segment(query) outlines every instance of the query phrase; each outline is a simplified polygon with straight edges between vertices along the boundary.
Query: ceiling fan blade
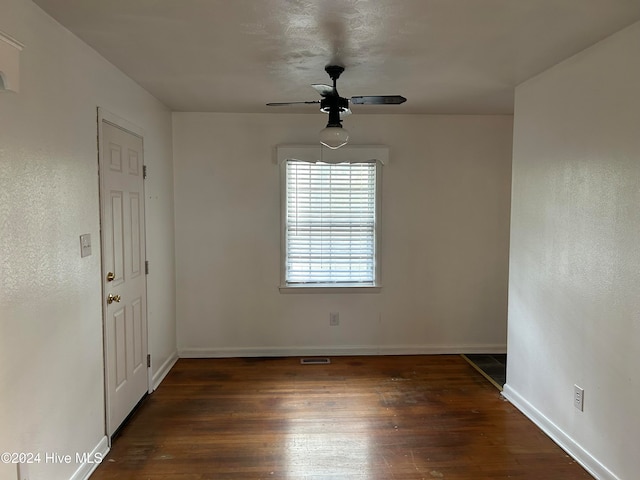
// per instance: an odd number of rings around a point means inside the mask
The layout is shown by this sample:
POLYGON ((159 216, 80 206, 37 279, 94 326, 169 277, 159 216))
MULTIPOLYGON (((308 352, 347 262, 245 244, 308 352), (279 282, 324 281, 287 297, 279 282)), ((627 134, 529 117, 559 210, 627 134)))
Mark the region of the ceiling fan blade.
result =
POLYGON ((335 92, 333 87, 329 85, 323 84, 312 84, 311 86, 323 97, 332 96, 330 95, 335 95, 335 92))
POLYGON ((384 95, 382 96, 355 96, 350 99, 352 104, 378 105, 389 104, 400 104, 406 102, 407 99, 405 97, 398 95, 384 95))
POLYGON ((318 100, 314 101, 310 101, 294 102, 276 102, 268 103, 265 105, 270 106, 283 106, 301 104, 318 104, 321 102, 318 100))

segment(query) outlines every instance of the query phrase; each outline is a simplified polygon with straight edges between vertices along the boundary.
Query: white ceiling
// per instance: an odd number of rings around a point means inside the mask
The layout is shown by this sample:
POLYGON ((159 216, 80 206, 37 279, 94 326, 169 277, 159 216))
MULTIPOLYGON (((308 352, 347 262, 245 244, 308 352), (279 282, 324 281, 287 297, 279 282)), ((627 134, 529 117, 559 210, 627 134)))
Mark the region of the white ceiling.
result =
POLYGON ((332 62, 347 67, 338 84, 341 96, 401 94, 409 99, 401 106, 352 106, 353 113, 454 113, 477 114, 513 113, 513 87, 558 62, 640 19, 640 0, 34 0, 41 7, 174 111, 251 112, 317 112, 317 106, 265 107, 266 102, 317 100, 318 96, 309 83, 331 83, 323 67, 332 62))

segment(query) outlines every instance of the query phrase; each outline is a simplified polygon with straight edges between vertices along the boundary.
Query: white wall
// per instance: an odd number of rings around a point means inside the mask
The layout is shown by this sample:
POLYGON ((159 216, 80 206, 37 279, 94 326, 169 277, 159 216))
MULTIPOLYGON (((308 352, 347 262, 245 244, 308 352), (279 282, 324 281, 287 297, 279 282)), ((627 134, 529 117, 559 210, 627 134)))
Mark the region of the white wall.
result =
MULTIPOLYGON (((56 452, 62 454, 91 451, 104 437, 104 408, 99 210, 96 135, 96 106, 101 106, 144 129, 146 162, 150 167, 150 177, 146 185, 147 239, 153 274, 149 278, 149 303, 150 345, 156 368, 175 355, 175 276, 173 254, 173 205, 171 115, 166 108, 27 0, 1 0, 0 29, 23 43, 20 94, 0 92, 0 452, 56 452), (93 241, 93 255, 80 259, 79 234, 90 233, 93 241)), ((71 478, 78 466, 73 464, 32 464, 30 480, 55 480, 71 478)), ((15 467, 0 463, 0 479, 16 479, 15 467)))
POLYGON ((385 144, 391 147, 390 165, 384 167, 382 211, 382 292, 378 294, 279 294, 280 230, 279 171, 273 157, 276 144, 314 143, 327 118, 323 115, 173 113, 175 174, 178 343, 181 356, 271 355, 305 353, 412 353, 505 350, 512 122, 511 116, 352 115, 345 122, 354 144, 385 144), (340 327, 329 327, 329 312, 340 312, 340 327))
POLYGON ((640 355, 640 135, 640 25, 639 22, 519 86, 516 92, 510 273, 507 395, 601 478, 637 479, 639 468, 638 446, 640 442, 640 376, 638 366, 640 355), (573 407, 573 384, 585 388, 584 413, 573 407))

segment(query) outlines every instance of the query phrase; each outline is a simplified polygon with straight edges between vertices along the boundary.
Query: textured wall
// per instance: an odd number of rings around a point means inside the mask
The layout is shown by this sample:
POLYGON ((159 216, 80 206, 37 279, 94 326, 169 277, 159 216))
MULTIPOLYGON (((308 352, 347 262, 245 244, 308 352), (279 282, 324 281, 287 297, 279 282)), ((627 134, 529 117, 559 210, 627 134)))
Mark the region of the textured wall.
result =
POLYGON ((640 398, 640 376, 637 369, 640 352, 640 239, 640 134, 640 24, 635 24, 516 88, 509 300, 508 394, 535 415, 603 478, 614 478, 606 468, 622 479, 636 478, 640 467, 636 448, 640 440, 640 416, 636 413, 640 398), (573 407, 573 384, 585 389, 584 413, 573 407))
MULTIPOLYGON (((0 93, 0 452, 56 452, 62 455, 91 451, 104 436, 104 406, 99 213, 96 131, 96 106, 102 106, 144 129, 146 158, 152 174, 146 186, 148 254, 159 277, 149 279, 150 348, 157 356, 158 365, 175 354, 175 331, 171 139, 171 116, 166 108, 27 0, 2 0, 0 29, 26 45, 21 55, 21 93, 0 93), (93 255, 80 259, 79 234, 90 233, 93 241, 93 255)), ((32 464, 30 480, 69 479, 79 465, 32 464)), ((0 464, 0 478, 15 478, 15 467, 0 464)))
POLYGON ((279 169, 273 160, 275 145, 290 143, 317 143, 317 135, 326 120, 323 115, 174 113, 174 160, 176 203, 176 246, 179 349, 183 355, 248 355, 300 353, 366 353, 449 352, 465 350, 504 350, 506 337, 507 272, 512 120, 511 116, 488 116, 352 115, 345 124, 354 144, 389 144, 391 161, 383 169, 381 242, 382 292, 378 294, 281 294, 278 289, 280 278, 280 210, 279 169), (329 312, 340 313, 340 327, 329 327, 329 312))

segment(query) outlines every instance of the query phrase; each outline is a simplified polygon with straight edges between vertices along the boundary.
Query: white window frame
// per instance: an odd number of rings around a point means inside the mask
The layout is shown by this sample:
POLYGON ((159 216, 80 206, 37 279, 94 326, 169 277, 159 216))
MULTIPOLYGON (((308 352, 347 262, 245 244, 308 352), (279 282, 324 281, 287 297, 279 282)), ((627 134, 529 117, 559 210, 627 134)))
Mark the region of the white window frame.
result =
POLYGON ((334 150, 318 146, 285 145, 276 147, 277 161, 280 167, 281 215, 281 253, 280 266, 281 270, 280 293, 378 293, 381 289, 381 227, 382 193, 382 166, 388 164, 389 152, 388 147, 375 145, 371 146, 356 146, 350 145, 334 150), (325 284, 299 284, 291 285, 286 283, 286 206, 287 200, 286 185, 286 160, 306 161, 312 163, 347 163, 376 162, 376 180, 375 257, 375 283, 371 285, 361 286, 325 284))

